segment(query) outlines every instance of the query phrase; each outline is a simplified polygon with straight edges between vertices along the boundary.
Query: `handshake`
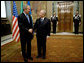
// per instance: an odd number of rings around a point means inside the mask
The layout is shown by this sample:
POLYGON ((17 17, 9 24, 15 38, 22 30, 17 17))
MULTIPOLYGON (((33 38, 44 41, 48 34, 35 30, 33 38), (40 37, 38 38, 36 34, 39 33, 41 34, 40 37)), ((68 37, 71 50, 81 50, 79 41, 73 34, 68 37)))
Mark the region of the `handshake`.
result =
POLYGON ((29 29, 28 32, 33 33, 33 29, 29 29))

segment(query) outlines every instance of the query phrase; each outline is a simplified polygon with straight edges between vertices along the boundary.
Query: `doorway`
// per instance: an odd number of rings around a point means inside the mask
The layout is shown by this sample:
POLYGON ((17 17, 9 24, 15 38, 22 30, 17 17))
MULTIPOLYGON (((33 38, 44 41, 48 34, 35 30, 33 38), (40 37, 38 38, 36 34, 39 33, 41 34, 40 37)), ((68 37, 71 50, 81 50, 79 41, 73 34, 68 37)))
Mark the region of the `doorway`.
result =
POLYGON ((73 32, 73 2, 71 1, 72 2, 68 1, 67 2, 65 1, 61 2, 59 2, 57 3, 58 13, 58 32, 73 32))

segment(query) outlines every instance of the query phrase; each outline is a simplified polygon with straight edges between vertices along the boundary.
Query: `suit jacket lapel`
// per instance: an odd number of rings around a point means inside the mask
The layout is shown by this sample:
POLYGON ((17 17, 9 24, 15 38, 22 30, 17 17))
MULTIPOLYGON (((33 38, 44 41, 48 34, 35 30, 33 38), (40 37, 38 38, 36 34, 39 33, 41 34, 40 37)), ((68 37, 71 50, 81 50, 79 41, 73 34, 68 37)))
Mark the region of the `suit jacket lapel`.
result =
POLYGON ((45 25, 47 23, 46 18, 46 16, 41 24, 41 17, 40 20, 41 26, 45 25))
POLYGON ((46 24, 47 23, 46 18, 46 16, 43 21, 43 24, 46 24))
MULTIPOLYGON (((29 25, 30 23, 29 24, 28 20, 24 13, 23 12, 24 17, 22 18, 26 19, 24 20, 28 22, 29 25)), ((29 17, 29 19, 30 19, 30 18, 29 17)))

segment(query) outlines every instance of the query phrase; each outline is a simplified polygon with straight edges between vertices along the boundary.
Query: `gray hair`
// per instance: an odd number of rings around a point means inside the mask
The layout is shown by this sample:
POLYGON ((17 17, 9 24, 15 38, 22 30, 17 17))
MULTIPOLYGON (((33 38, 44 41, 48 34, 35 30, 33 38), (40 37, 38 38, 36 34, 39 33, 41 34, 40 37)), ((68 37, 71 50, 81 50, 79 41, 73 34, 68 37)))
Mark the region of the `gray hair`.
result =
POLYGON ((42 11, 44 15, 46 15, 46 11, 45 10, 41 10, 41 13, 42 11))
POLYGON ((31 7, 29 5, 25 4, 23 6, 23 10, 28 8, 27 7, 27 6, 31 7))

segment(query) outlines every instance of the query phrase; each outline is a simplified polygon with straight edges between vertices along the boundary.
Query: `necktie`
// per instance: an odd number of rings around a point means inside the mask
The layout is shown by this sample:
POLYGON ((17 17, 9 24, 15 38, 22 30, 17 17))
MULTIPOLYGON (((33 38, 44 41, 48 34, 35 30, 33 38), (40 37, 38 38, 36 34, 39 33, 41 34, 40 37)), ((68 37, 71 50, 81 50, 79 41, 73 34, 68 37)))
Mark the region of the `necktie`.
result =
POLYGON ((29 17, 30 16, 26 15, 27 18, 29 23, 30 23, 29 17))
POLYGON ((43 19, 41 17, 41 24, 43 24, 43 19))

